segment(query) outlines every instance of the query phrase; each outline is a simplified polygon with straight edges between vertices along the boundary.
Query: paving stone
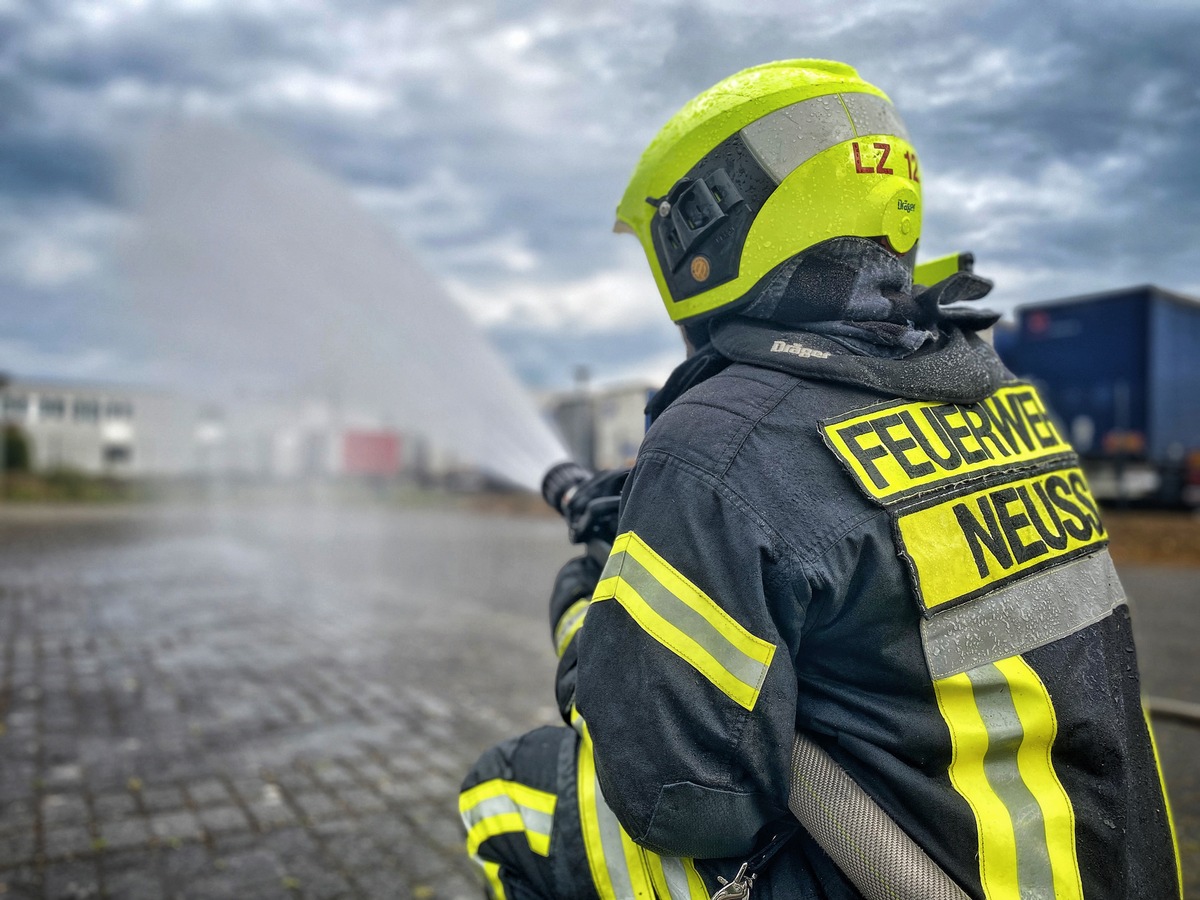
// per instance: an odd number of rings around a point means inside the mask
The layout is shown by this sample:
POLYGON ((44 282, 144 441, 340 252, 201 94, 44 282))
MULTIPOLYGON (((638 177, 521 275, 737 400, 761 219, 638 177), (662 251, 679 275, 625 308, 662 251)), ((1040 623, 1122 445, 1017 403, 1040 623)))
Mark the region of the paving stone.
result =
POLYGON ((59 793, 46 795, 41 802, 43 821, 50 827, 75 825, 82 826, 86 825, 89 819, 89 814, 86 802, 83 796, 59 793))
POLYGON ((157 786, 144 788, 141 792, 141 801, 148 812, 154 813, 176 811, 185 807, 185 801, 181 790, 175 786, 157 786))
POLYGON ((106 888, 109 897, 118 900, 166 900, 167 895, 158 877, 150 872, 140 871, 124 871, 106 877, 106 888))
POLYGON ((162 868, 167 884, 174 887, 181 887, 209 873, 213 866, 207 850, 202 846, 195 844, 185 844, 175 848, 167 848, 160 856, 162 868))
POLYGON ((227 900, 239 895, 240 891, 244 890, 243 886, 237 884, 234 878, 224 873, 217 872, 208 874, 185 885, 180 886, 177 896, 190 900, 227 900))
POLYGON ((392 855, 357 828, 343 834, 329 837, 325 843, 325 851, 330 857, 338 862, 339 867, 356 873, 369 871, 390 866, 393 862, 392 855))
POLYGON ((383 813, 374 815, 361 821, 361 827, 369 833, 379 843, 384 846, 393 848, 406 846, 414 842, 417 836, 417 829, 405 817, 392 813, 383 813))
POLYGON ((31 860, 35 851, 35 832, 31 829, 0 833, 0 867, 7 867, 31 860))
POLYGON ((89 900, 100 897, 100 885, 98 868, 93 862, 71 861, 50 864, 43 873, 45 896, 57 900, 89 900))
POLYGON ((355 780, 353 774, 340 764, 330 762, 314 767, 313 772, 314 776, 323 784, 329 787, 333 787, 353 784, 355 780))
POLYGON ((3 889, 4 900, 11 900, 15 898, 22 900, 40 900, 44 897, 41 877, 32 866, 22 866, 0 872, 0 885, 3 889))
POLYGON ((250 828, 250 823, 245 814, 240 808, 231 806, 201 808, 197 813, 198 818, 206 831, 210 833, 241 830, 246 830, 250 828))
POLYGON ((378 796, 362 788, 344 788, 337 792, 338 799, 356 813, 372 813, 381 811, 387 808, 386 802, 378 796))
POLYGON ((289 866, 284 877, 303 897, 315 900, 333 900, 354 895, 351 886, 341 874, 317 867, 307 868, 298 863, 289 866))
POLYGON ((151 834, 145 822, 140 819, 122 819, 103 822, 100 827, 100 832, 105 850, 118 850, 145 845, 150 840, 151 834))
MULTIPOLYGON (((83 767, 74 763, 68 763, 52 766, 47 772, 44 780, 48 787, 66 787, 82 782, 84 774, 83 767)), ((70 736, 66 739, 70 746, 70 754, 74 755, 76 740, 75 736, 70 736)))
POLYGON ((59 827, 48 830, 45 834, 44 843, 46 856, 52 858, 75 855, 89 854, 98 849, 91 835, 87 829, 82 827, 59 827))
POLYGON ((314 790, 317 786, 308 772, 296 770, 285 770, 274 774, 272 782, 285 792, 292 794, 304 793, 314 790))
POLYGON ((32 829, 35 825, 36 819, 35 805, 27 800, 14 800, 0 806, 0 831, 32 829))
POLYGON ((290 807, 281 803, 254 803, 249 805, 249 810, 261 829, 268 829, 295 823, 297 818, 290 807))
POLYGON ((404 805, 409 805, 419 797, 423 797, 424 793, 416 781, 402 777, 381 785, 380 790, 381 794, 404 805))
POLYGON ((155 836, 164 841, 173 841, 199 839, 201 835, 200 826, 195 817, 190 811, 159 814, 151 818, 151 828, 155 836))
POLYGON ((372 870, 356 875, 356 883, 366 896, 375 900, 388 900, 399 897, 411 897, 411 880, 401 873, 395 870, 372 870))
POLYGON ((309 820, 314 821, 338 817, 346 815, 345 811, 338 805, 334 799, 323 793, 312 792, 298 795, 292 797, 295 803, 309 820))
POLYGON ((448 874, 435 885, 435 897, 439 900, 476 900, 484 895, 480 880, 467 875, 460 871, 455 871, 448 874))
POLYGON ((121 791, 101 794, 93 798, 93 807, 98 818, 102 821, 121 820, 137 814, 139 808, 133 795, 127 791, 121 791))
POLYGON ((213 853, 218 857, 225 857, 242 853, 260 846, 260 836, 251 832, 241 831, 223 832, 211 835, 209 841, 213 853))
POLYGON ((277 883, 282 876, 281 866, 278 859, 274 853, 263 847, 248 847, 240 852, 222 856, 223 870, 236 875, 240 884, 260 884, 277 883))
POLYGON ((202 781, 192 783, 187 785, 187 791, 194 804, 199 807, 226 804, 230 802, 229 790, 217 779, 207 779, 202 781))

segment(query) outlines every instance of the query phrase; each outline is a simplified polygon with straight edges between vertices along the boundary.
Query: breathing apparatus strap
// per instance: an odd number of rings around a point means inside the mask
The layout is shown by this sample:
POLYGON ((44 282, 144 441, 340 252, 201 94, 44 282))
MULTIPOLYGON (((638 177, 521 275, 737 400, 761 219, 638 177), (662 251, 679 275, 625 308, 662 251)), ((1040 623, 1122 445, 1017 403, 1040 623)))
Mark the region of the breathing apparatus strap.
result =
POLYGON ((797 731, 793 747, 792 772, 789 807, 800 823, 867 900, 969 900, 968 896, 851 777, 829 754, 811 739, 797 731))

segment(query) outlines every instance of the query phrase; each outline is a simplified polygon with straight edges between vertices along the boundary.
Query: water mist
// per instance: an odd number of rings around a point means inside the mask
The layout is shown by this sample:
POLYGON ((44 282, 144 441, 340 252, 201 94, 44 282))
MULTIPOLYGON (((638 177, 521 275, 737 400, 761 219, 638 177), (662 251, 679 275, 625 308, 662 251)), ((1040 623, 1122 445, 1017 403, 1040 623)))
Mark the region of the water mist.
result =
POLYGON ((401 428, 422 433, 439 446, 517 484, 536 490, 546 469, 569 455, 504 362, 455 302, 388 230, 360 208, 338 182, 251 136, 211 123, 190 123, 161 132, 133 166, 131 185, 139 218, 126 255, 134 302, 163 354, 210 395, 304 389, 343 408, 368 409, 401 428))

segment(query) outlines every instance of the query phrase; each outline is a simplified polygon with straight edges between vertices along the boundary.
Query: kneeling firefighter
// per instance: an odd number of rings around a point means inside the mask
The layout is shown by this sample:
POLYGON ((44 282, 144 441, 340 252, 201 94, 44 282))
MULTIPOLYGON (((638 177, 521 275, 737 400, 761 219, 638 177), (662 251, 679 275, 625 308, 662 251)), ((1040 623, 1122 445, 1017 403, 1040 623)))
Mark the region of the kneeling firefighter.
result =
POLYGON ((912 282, 922 211, 918 158, 889 99, 843 63, 799 59, 747 69, 699 95, 670 120, 647 149, 618 208, 618 227, 640 238, 671 318, 683 328, 691 353, 649 405, 653 423, 630 473, 606 473, 572 487, 562 505, 578 537, 595 537, 620 498, 607 561, 586 556, 565 566, 554 588, 550 619, 560 663, 556 696, 568 727, 542 728, 487 751, 467 777, 460 800, 471 854, 482 866, 494 896, 511 898, 808 898, 1172 898, 1181 895, 1171 824, 1141 699, 1126 600, 1106 548, 1106 531, 1078 462, 1032 386, 1016 381, 977 333, 997 316, 944 304, 981 297, 991 284, 964 270, 926 288, 912 282))

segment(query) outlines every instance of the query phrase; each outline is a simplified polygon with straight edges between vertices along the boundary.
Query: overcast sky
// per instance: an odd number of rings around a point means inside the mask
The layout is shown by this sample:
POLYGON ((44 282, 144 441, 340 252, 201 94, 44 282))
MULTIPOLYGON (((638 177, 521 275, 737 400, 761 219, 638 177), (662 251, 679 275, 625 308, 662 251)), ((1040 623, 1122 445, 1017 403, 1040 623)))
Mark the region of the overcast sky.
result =
POLYGON ((572 2, 370 2, 366 0, 0 0, 0 367, 18 374, 118 378, 132 370, 114 248, 127 219, 119 187, 120 160, 153 122, 175 115, 201 115, 247 126, 345 182, 356 198, 399 236, 487 330, 524 379, 535 385, 563 384, 579 362, 606 378, 664 371, 681 353, 635 239, 610 233, 614 208, 641 151, 666 118, 694 94, 735 70, 771 59, 811 56, 845 60, 892 95, 921 155, 926 205, 923 256, 971 249, 980 272, 997 280, 996 307, 1147 282, 1200 296, 1200 5, 1191 0, 1158 3, 920 2, 572 2))

